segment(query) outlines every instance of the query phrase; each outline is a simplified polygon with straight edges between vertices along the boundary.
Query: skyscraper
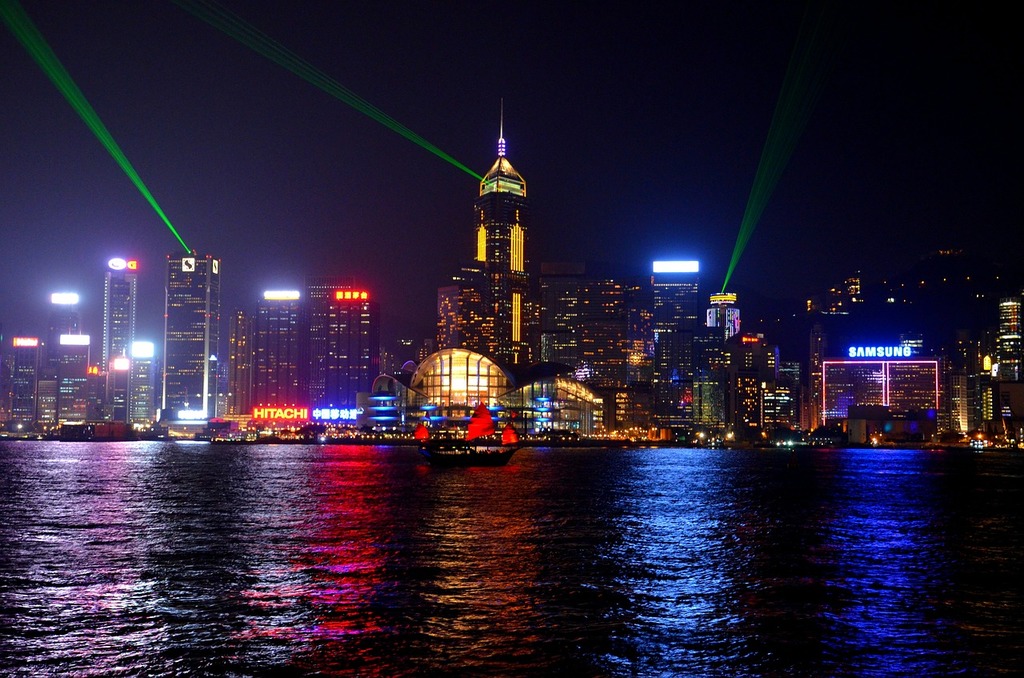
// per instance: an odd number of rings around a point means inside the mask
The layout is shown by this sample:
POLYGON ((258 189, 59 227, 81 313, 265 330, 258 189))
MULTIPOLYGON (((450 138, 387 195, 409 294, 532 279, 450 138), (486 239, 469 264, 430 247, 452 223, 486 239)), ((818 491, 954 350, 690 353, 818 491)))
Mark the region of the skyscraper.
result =
POLYGON ((61 334, 58 341, 57 376, 57 404, 56 409, 57 423, 76 422, 83 422, 87 419, 89 403, 88 381, 89 375, 90 336, 81 334, 61 334))
POLYGON ((697 323, 699 291, 698 286, 699 261, 654 261, 652 268, 652 283, 654 299, 654 315, 655 351, 653 385, 655 404, 654 423, 663 428, 679 428, 692 423, 694 357, 693 352, 693 338, 697 323))
POLYGON ((300 374, 304 368, 301 345, 308 335, 304 330, 301 296, 299 291, 266 291, 259 305, 255 321, 253 344, 252 379, 252 403, 257 406, 283 406, 306 405, 309 395, 301 392, 300 387, 307 382, 300 374))
POLYGON ((582 263, 552 263, 541 263, 540 289, 541 301, 540 328, 540 360, 564 364, 576 369, 580 361, 580 292, 585 283, 586 265, 582 263))
POLYGON ((219 346, 220 316, 220 260, 209 255, 197 256, 194 252, 183 256, 176 253, 168 256, 165 311, 164 362, 161 404, 163 420, 201 420, 216 416, 216 374, 219 346))
POLYGON ((114 258, 109 261, 104 281, 103 338, 101 361, 101 371, 111 371, 111 361, 115 358, 129 356, 132 343, 135 335, 137 287, 137 261, 114 258))
POLYGON ((242 310, 235 310, 230 317, 228 340, 228 384, 227 415, 238 416, 250 414, 252 405, 252 368, 253 350, 252 346, 253 324, 252 316, 242 310))
POLYGON ((81 330, 78 306, 80 299, 78 293, 68 292, 59 292, 51 294, 51 305, 48 322, 48 329, 44 347, 45 351, 44 366, 49 373, 45 376, 52 379, 56 369, 60 351, 60 336, 66 334, 79 334, 81 330))
POLYGON ((488 355, 510 364, 527 363, 534 359, 531 339, 535 331, 534 306, 530 297, 526 253, 527 225, 529 220, 525 181, 505 156, 505 142, 502 130, 499 134, 498 157, 480 182, 479 196, 474 205, 476 220, 476 260, 484 270, 486 280, 483 297, 492 325, 486 337, 488 355))
POLYGON ((306 315, 308 324, 309 406, 313 408, 354 408, 357 404, 357 393, 369 391, 380 370, 380 316, 379 305, 371 299, 367 291, 353 288, 349 278, 327 276, 307 278, 306 315))
POLYGON ((710 299, 711 307, 707 309, 706 320, 706 327, 715 329, 713 334, 717 335, 723 342, 740 333, 740 310, 735 305, 737 298, 736 293, 723 293, 711 294, 710 299))
POLYGON ((36 385, 36 420, 47 427, 69 420, 76 421, 84 420, 86 415, 86 375, 88 368, 89 337, 73 338, 82 336, 78 309, 79 294, 70 292, 52 293, 47 333, 36 385))
POLYGON ((152 423, 154 416, 154 381, 153 368, 155 349, 153 342, 145 341, 134 341, 131 346, 129 388, 129 421, 133 426, 143 427, 152 423))
POLYGON ((30 430, 36 420, 36 389, 37 377, 40 360, 40 341, 38 337, 13 337, 4 357, 8 382, 7 390, 10 394, 10 418, 9 423, 13 430, 30 430))
POLYGON ((485 302, 486 291, 487 287, 483 269, 478 266, 463 266, 459 274, 453 276, 451 284, 438 289, 437 314, 438 321, 436 340, 438 349, 453 348, 466 348, 479 353, 486 353, 489 349, 488 341, 493 335, 493 320, 485 302))
POLYGON ((998 378, 1003 381, 1016 381, 1021 378, 1022 348, 1022 306, 1022 297, 1013 296, 1000 298, 999 303, 999 327, 997 341, 998 378))

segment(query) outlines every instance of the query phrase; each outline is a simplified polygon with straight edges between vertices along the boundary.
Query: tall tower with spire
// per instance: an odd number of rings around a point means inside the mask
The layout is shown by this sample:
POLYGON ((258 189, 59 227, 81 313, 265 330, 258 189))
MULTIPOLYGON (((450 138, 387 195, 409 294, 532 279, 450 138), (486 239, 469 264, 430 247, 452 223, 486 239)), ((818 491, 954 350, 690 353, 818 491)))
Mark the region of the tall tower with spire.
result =
POLYGON ((485 331, 485 353, 509 364, 526 364, 534 359, 531 338, 534 334, 533 311, 526 255, 528 212, 526 182, 506 157, 506 144, 503 134, 503 115, 502 111, 496 160, 480 182, 479 196, 475 202, 476 246, 476 261, 484 273, 484 302, 491 321, 485 331))

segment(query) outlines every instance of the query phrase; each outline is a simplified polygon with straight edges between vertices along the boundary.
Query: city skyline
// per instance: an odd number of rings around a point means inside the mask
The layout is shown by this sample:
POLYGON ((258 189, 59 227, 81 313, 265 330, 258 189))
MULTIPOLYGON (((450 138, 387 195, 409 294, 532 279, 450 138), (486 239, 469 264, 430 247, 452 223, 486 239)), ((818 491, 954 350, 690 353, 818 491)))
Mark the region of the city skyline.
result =
MULTIPOLYGON (((479 173, 492 162, 503 98, 508 156, 532 183, 531 261, 616 260, 638 270, 657 258, 700 258, 710 290, 724 273, 803 11, 802 6, 686 7, 661 14, 635 9, 579 16, 570 7, 524 8, 504 24, 478 6, 372 8, 355 17, 343 7, 312 4, 300 11, 233 2, 228 7, 479 173), (496 39, 505 47, 501 58, 485 58, 496 39)), ((387 336, 431 337, 437 287, 472 254, 472 179, 168 3, 143 7, 24 2, 26 10, 192 248, 224 259, 224 310, 255 306, 263 289, 298 288, 304 275, 344 275, 377 292, 387 336)), ((1010 85, 1020 65, 1020 47, 1009 42, 1009 23, 982 11, 869 5, 841 18, 844 31, 820 100, 735 274, 734 285, 787 296, 835 284, 836 271, 877 276, 938 247, 994 246, 1007 253, 1019 248, 1020 211, 1016 204, 1019 95, 1010 85), (805 278, 791 278, 794 259, 805 278)), ((155 336, 163 293, 158 271, 176 245, 163 225, 8 30, 0 44, 7 68, 0 76, 0 93, 17 105, 3 107, 4 181, 11 197, 0 204, 0 223, 14 257, 3 273, 0 318, 7 335, 41 326, 50 292, 73 287, 82 294, 83 316, 97 318, 102 293, 94 273, 113 255, 140 260, 139 336, 155 336)))

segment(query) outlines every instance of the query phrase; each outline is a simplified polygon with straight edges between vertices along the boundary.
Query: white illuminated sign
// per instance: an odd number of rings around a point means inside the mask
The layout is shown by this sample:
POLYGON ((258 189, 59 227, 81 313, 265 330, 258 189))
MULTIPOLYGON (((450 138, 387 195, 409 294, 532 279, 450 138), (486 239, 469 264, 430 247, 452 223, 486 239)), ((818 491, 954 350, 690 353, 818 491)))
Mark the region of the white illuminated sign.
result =
POLYGON ((699 272, 699 262, 695 260, 683 260, 679 261, 654 261, 652 269, 654 273, 695 273, 699 272))
POLYGON ((912 357, 913 353, 912 348, 908 346, 851 346, 848 350, 848 357, 853 358, 889 358, 912 357))
POLYGON ((113 270, 128 270, 133 271, 137 270, 137 260, 127 260, 117 257, 119 258, 113 258, 108 261, 108 267, 113 270))
POLYGON ((79 303, 79 295, 76 293, 65 292, 63 293, 55 293, 51 294, 51 303, 61 305, 73 305, 79 303))
POLYGON ((90 336, 81 334, 77 335, 63 334, 59 336, 59 344, 63 346, 90 346, 90 336))
POLYGON ((186 409, 177 411, 177 416, 179 420, 203 420, 207 418, 206 411, 204 410, 191 410, 186 409))
POLYGON ((131 357, 136 358, 153 358, 155 354, 155 347, 153 342, 143 341, 136 341, 132 343, 131 352, 131 357))
POLYGON ((219 260, 214 259, 213 261, 212 259, 212 273, 215 274, 219 274, 219 260))
POLYGON ((300 299, 300 292, 296 290, 280 290, 276 291, 264 291, 264 300, 296 300, 300 299))
POLYGON ((181 263, 181 268, 182 272, 195 272, 196 268, 196 261, 194 257, 188 257, 186 258, 182 258, 181 263))
POLYGON ((130 369, 130 359, 124 357, 115 358, 112 362, 112 369, 115 371, 126 371, 130 369))

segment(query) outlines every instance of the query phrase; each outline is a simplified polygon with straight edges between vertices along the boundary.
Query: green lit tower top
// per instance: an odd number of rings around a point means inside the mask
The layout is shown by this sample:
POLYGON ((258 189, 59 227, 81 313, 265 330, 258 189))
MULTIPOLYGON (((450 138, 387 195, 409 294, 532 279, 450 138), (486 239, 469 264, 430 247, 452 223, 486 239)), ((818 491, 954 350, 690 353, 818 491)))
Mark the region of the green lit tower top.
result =
POLYGON ((492 322, 487 331, 485 353, 509 364, 528 363, 534 358, 531 344, 533 308, 529 295, 529 278, 526 268, 525 248, 528 217, 526 182, 507 159, 502 120, 498 142, 498 157, 480 182, 479 196, 475 203, 476 227, 476 261, 482 265, 486 279, 486 304, 489 311, 493 310, 492 322))

